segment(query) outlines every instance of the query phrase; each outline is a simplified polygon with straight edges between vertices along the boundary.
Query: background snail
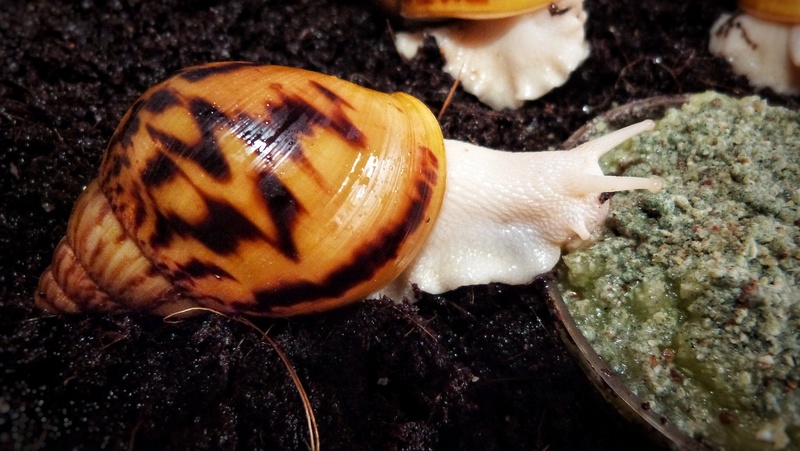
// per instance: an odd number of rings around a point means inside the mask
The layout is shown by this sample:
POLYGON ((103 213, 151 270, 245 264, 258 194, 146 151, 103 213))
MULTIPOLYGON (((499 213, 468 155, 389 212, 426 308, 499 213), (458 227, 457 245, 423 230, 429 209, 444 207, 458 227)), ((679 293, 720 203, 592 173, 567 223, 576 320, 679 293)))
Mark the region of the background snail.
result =
POLYGON ((561 247, 576 239, 586 240, 608 212, 604 192, 643 188, 658 190, 658 180, 604 176, 596 163, 600 155, 631 136, 653 127, 646 121, 566 152, 513 153, 499 152, 456 141, 444 141, 435 118, 423 104, 407 94, 381 94, 330 76, 291 68, 230 62, 188 68, 146 92, 127 113, 111 139, 97 178, 78 200, 67 231, 37 289, 36 304, 52 311, 135 309, 167 314, 197 305, 231 313, 278 316, 321 311, 361 299, 373 292, 412 297, 412 283, 434 294, 467 284, 495 282, 522 283, 552 268, 559 258, 561 247))
POLYGON ((709 47, 710 52, 726 59, 737 73, 745 75, 753 86, 760 88, 767 87, 784 94, 800 94, 800 2, 785 0, 739 0, 739 6, 743 12, 734 14, 724 14, 712 25, 709 47))
POLYGON ((399 53, 406 59, 413 59, 422 43, 425 35, 434 36, 446 62, 443 70, 460 81, 465 90, 475 95, 479 100, 495 109, 517 108, 526 100, 535 99, 566 82, 571 72, 585 60, 589 53, 584 30, 586 18, 582 0, 563 0, 558 2, 534 0, 471 2, 388 0, 380 3, 405 18, 416 20, 452 18, 460 19, 447 24, 432 26, 422 31, 395 33, 395 43, 399 53))

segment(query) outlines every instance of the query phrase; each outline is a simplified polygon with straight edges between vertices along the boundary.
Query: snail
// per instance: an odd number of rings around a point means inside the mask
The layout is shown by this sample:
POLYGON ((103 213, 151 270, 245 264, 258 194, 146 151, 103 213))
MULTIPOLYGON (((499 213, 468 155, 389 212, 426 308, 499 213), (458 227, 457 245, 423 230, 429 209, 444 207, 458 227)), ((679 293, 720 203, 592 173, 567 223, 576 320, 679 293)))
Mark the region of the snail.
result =
POLYGON ((446 62, 443 70, 459 81, 466 91, 473 94, 482 102, 497 110, 520 107, 526 100, 536 99, 566 82, 570 74, 585 60, 589 53, 584 30, 586 15, 582 0, 563 0, 559 1, 525 0, 504 1, 490 0, 480 2, 436 0, 429 1, 409 0, 382 0, 383 6, 405 19, 433 21, 423 31, 395 33, 395 45, 401 56, 408 61, 414 58, 426 35, 434 36, 446 62), (459 19, 443 24, 432 19, 459 19))
POLYGON ((44 271, 34 296, 37 305, 50 312, 139 310, 165 316, 197 305, 230 314, 281 316, 318 312, 377 295, 413 297, 413 285, 432 294, 469 284, 494 282, 523 283, 552 268, 566 243, 587 239, 608 212, 607 192, 632 189, 660 189, 658 179, 604 176, 596 162, 600 155, 632 136, 654 126, 646 121, 567 151, 505 153, 443 138, 436 119, 424 104, 407 93, 383 94, 331 76, 298 69, 229 61, 188 68, 145 92, 125 115, 110 141, 97 176, 79 197, 50 267, 44 271))
POLYGON ((738 4, 741 12, 733 14, 723 14, 711 27, 709 49, 712 54, 725 58, 732 66, 735 72, 746 76, 751 84, 758 88, 768 87, 779 93, 793 95, 800 94, 800 2, 793 0, 740 0, 738 4))

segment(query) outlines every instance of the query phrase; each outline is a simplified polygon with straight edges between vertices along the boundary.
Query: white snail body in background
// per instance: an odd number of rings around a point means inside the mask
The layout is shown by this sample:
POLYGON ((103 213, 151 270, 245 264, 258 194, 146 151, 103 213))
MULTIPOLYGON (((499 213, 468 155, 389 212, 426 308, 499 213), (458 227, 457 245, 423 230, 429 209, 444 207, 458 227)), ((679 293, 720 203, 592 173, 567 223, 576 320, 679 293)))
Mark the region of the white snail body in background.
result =
POLYGON ((800 1, 792 0, 740 0, 739 6, 743 12, 734 14, 723 14, 713 25, 710 34, 709 49, 711 53, 724 58, 731 64, 735 72, 746 76, 752 85, 758 88, 768 87, 779 93, 792 95, 800 94, 800 1))
POLYGON ((51 312, 141 310, 165 316, 198 305, 231 314, 283 316, 328 310, 381 292, 399 301, 401 296, 413 297, 412 284, 435 294, 463 285, 494 282, 523 283, 552 268, 567 242, 590 239, 592 230, 604 220, 608 207, 604 192, 661 187, 654 179, 603 176, 596 159, 629 137, 652 127, 652 122, 640 123, 568 151, 521 153, 499 152, 443 138, 437 122, 425 105, 408 95, 379 93, 330 76, 291 68, 231 61, 189 68, 147 91, 123 118, 108 146, 98 176, 79 198, 69 222, 67 235, 57 246, 51 266, 44 273, 34 297, 38 305, 51 312))
POLYGON ((586 14, 582 0, 566 0, 556 1, 529 0, 472 2, 396 0, 381 2, 404 18, 416 20, 452 18, 457 20, 442 24, 433 23, 423 31, 408 32, 400 31, 395 33, 395 43, 399 53, 406 59, 412 59, 423 42, 424 36, 429 35, 434 37, 446 61, 443 70, 459 81, 464 89, 494 109, 518 108, 527 100, 536 99, 566 82, 569 76, 589 55, 589 47, 585 39, 586 14))

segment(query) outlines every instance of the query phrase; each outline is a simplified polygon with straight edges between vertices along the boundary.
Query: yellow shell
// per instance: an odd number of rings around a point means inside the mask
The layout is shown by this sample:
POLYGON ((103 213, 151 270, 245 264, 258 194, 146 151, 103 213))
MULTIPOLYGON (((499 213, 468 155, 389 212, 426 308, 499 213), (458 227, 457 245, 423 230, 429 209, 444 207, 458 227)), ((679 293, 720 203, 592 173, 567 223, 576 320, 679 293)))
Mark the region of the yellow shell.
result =
POLYGON ((281 316, 321 311, 362 299, 398 275, 418 252, 437 216, 445 188, 443 139, 437 122, 425 105, 407 94, 382 94, 330 76, 291 68, 234 62, 192 67, 147 91, 126 114, 110 142, 98 177, 79 199, 68 226, 68 233, 56 249, 52 266, 44 273, 36 294, 37 304, 51 311, 104 310, 144 310, 167 314, 197 305, 235 314, 281 316))
POLYGON ((747 13, 760 18, 776 22, 781 22, 795 24, 800 23, 800 1, 796 0, 739 0, 739 7, 747 13))
POLYGON ((379 0, 379 4, 388 10, 408 19, 458 18, 463 19, 488 19, 515 16, 527 12, 543 8, 551 4, 553 0, 461 0, 379 0))

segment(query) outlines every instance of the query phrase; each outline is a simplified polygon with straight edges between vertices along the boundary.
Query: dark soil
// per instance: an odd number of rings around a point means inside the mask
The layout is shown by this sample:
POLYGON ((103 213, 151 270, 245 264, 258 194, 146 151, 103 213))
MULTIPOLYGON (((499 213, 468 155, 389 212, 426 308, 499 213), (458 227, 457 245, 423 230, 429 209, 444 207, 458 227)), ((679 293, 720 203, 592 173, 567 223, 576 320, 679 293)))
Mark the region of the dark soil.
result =
MULTIPOLYGON (((378 90, 411 92, 438 113, 454 80, 439 71, 442 61, 431 42, 413 62, 403 62, 394 51, 389 20, 377 10, 354 2, 327 0, 84 1, 4 0, 0 6, 0 335, 0 449, 306 449, 309 427, 298 392, 276 351, 252 326, 211 314, 173 324, 144 314, 49 316, 33 307, 32 292, 65 228, 74 200, 94 175, 103 149, 124 112, 143 91, 182 67, 218 60, 245 60, 301 67, 335 75, 378 90)), ((287 355, 309 394, 324 449, 641 449, 656 446, 640 428, 624 419, 598 394, 560 340, 537 283, 526 286, 470 286, 411 305, 369 301, 329 313, 300 318, 256 321, 287 355)), ((587 0, 592 55, 564 86, 516 111, 493 112, 459 89, 441 121, 445 135, 503 149, 533 150, 556 146, 593 116, 636 98, 713 89, 738 95, 755 93, 743 78, 732 75, 726 63, 707 53, 708 29, 719 13, 735 9, 734 1, 712 0, 701 2, 587 0)), ((798 107, 798 99, 760 92, 774 102, 798 107)))

